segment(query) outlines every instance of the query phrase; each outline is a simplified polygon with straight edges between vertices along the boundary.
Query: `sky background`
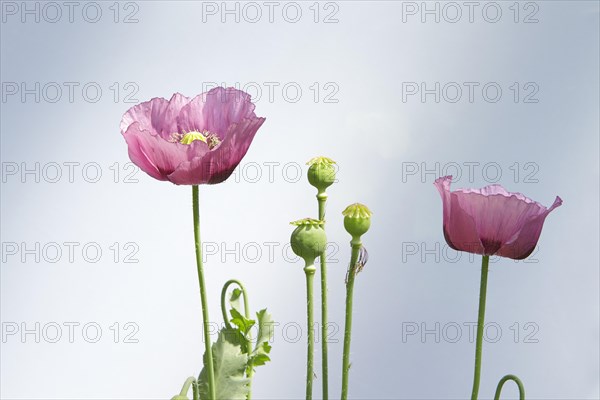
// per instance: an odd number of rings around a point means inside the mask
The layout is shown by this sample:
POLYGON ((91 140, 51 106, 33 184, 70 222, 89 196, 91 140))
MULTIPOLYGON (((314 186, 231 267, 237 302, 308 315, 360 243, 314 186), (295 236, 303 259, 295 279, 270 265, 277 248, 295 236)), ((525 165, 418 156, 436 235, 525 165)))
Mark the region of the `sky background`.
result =
MULTIPOLYGON (((211 320, 220 324, 219 296, 222 285, 232 277, 245 282, 254 312, 267 307, 276 321, 271 363, 258 369, 253 386, 254 399, 301 399, 304 395, 306 323, 303 263, 289 250, 290 221, 317 215, 316 192, 306 181, 306 160, 322 154, 339 162, 338 182, 330 187, 326 218, 329 239, 330 363, 330 397, 340 396, 345 271, 350 257, 349 237, 343 228, 341 212, 350 203, 363 202, 374 212, 371 230, 362 238, 371 258, 356 282, 349 397, 356 399, 458 399, 470 396, 475 345, 468 332, 476 320, 481 259, 448 249, 442 234, 442 204, 433 183, 437 176, 453 174, 455 188, 499 183, 549 206, 559 194, 565 203, 548 217, 537 249, 527 260, 491 259, 480 397, 492 398, 497 381, 508 372, 521 376, 529 399, 599 399, 599 7, 596 1, 475 2, 472 9, 462 3, 366 1, 245 3, 144 1, 51 3, 2 1, 1 52, 1 304, 0 396, 4 399, 165 399, 178 393, 185 379, 200 372, 203 349, 199 297, 192 231, 191 188, 154 180, 130 164, 119 126, 122 114, 136 103, 178 92, 191 97, 217 85, 234 86, 253 94, 257 115, 267 119, 235 174, 222 185, 200 187, 201 224, 211 320)), ((320 341, 316 348, 314 395, 320 397, 320 341)), ((516 388, 507 383, 503 398, 517 398, 516 388)))

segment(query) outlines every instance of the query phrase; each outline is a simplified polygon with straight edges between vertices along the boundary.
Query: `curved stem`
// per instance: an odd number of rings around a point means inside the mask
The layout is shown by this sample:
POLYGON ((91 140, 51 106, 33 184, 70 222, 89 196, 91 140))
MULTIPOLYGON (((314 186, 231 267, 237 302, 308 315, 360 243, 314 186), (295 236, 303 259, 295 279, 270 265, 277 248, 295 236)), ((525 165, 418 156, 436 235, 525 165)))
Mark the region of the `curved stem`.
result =
POLYGON ((308 333, 307 350, 307 362, 306 385, 306 400, 312 400, 312 385, 314 373, 313 364, 314 342, 314 333, 313 329, 314 325, 313 306, 313 287, 314 275, 316 271, 313 263, 305 266, 304 270, 306 275, 307 297, 307 329, 308 333))
POLYGON ((499 382, 495 393, 494 400, 499 400, 500 396, 504 383, 510 380, 514 381, 518 387, 519 393, 519 399, 521 400, 525 400, 525 393, 524 386, 520 379, 516 376, 511 374, 504 376, 499 382))
POLYGON ((482 343, 484 327, 485 309, 486 302, 487 282, 489 260, 489 256, 482 256, 482 269, 480 287, 479 307, 478 316, 476 343, 475 366, 473 388, 471 398, 473 400, 477 400, 480 382, 481 363, 482 355, 482 343))
POLYGON ((343 357, 342 386, 341 400, 346 400, 348 395, 348 387, 350 363, 350 353, 351 337, 352 323, 353 301, 353 292, 356 273, 356 264, 358 260, 361 246, 362 246, 360 239, 354 239, 351 241, 352 249, 351 258, 346 285, 346 301, 345 326, 343 357))
MULTIPOLYGON (((244 313, 246 319, 250 319, 250 311, 248 298, 246 290, 244 286, 240 281, 235 279, 230 279, 232 280, 227 281, 223 287, 221 294, 221 309, 224 321, 227 329, 232 329, 231 325, 228 320, 226 306, 226 299, 227 290, 231 284, 235 284, 238 286, 242 293, 244 304, 244 313)), ((248 388, 249 386, 249 391, 247 395, 247 400, 251 400, 251 390, 253 371, 251 367, 247 374, 249 379, 248 388)), ((248 340, 252 340, 249 334, 248 335, 248 340)))
POLYGON ((193 202, 193 219, 195 244, 196 260, 201 299, 203 323, 204 342, 205 346, 206 364, 208 374, 210 399, 212 400, 216 400, 216 392, 214 376, 213 356, 212 354, 209 330, 208 303, 207 305, 205 282, 204 277, 201 249, 201 243, 199 221, 199 203, 198 188, 197 184, 192 186, 193 202))
POLYGON ((192 387, 196 381, 195 377, 189 377, 184 383, 179 395, 179 396, 183 396, 187 397, 187 394, 191 385, 192 387))
MULTIPOLYGON (((322 396, 323 400, 328 400, 328 345, 327 341, 328 333, 328 317, 327 294, 327 261, 326 249, 324 249, 320 257, 321 271, 321 329, 322 351, 322 396)), ((325 217, 325 211, 327 195, 324 191, 317 194, 319 214, 319 220, 323 221, 325 217)))
POLYGON ((228 316, 227 317, 226 298, 227 290, 230 285, 234 284, 238 286, 242 293, 244 304, 244 313, 246 318, 250 320, 250 314, 249 303, 247 293, 245 288, 240 281, 235 279, 232 279, 227 281, 223 287, 221 294, 221 309, 223 318, 227 329, 231 329, 228 316))

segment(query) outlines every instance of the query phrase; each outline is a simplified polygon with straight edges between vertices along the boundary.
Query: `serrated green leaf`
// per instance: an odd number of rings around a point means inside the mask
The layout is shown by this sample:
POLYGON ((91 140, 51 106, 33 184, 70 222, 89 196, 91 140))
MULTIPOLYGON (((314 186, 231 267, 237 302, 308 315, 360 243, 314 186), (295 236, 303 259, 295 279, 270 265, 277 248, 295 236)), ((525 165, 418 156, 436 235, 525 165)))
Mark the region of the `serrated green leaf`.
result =
POLYGON ((257 312, 257 317, 259 329, 255 348, 252 354, 268 354, 272 348, 269 344, 273 336, 274 332, 274 322, 271 315, 267 311, 267 309, 264 309, 257 312))
POLYGON ((249 353, 251 348, 251 344, 248 338, 241 330, 237 328, 233 328, 229 329, 223 328, 222 331, 228 341, 232 343, 241 347, 241 352, 247 354, 249 353))
MULTIPOLYGON (((249 392, 249 386, 250 380, 244 376, 247 366, 248 360, 248 356, 242 352, 240 345, 230 338, 234 337, 232 330, 220 330, 218 339, 212 346, 213 360, 215 380, 215 394, 217 399, 244 400, 249 392)), ((201 399, 209 399, 208 382, 208 374, 206 371, 206 353, 204 359, 204 367, 199 376, 198 386, 201 399)))
POLYGON ((220 332, 224 337, 225 340, 235 345, 239 345, 242 349, 242 353, 248 353, 243 349, 248 346, 248 341, 239 329, 235 328, 228 329, 224 327, 220 332))
POLYGON ((232 292, 229 299, 229 302, 232 308, 236 310, 241 313, 242 309, 241 308, 241 299, 243 291, 238 288, 235 288, 232 292))
POLYGON ((257 366, 263 365, 270 360, 269 354, 271 350, 271 346, 269 343, 273 336, 273 329, 274 323, 271 316, 265 308, 257 313, 259 328, 257 339, 254 350, 252 352, 248 361, 248 370, 250 370, 257 366))
POLYGON ((270 357, 265 354, 257 354, 249 359, 249 366, 252 367, 261 366, 266 364, 266 362, 270 361, 270 357))
POLYGON ((232 318, 230 322, 237 326, 240 331, 246 336, 254 324, 257 322, 256 321, 247 319, 237 310, 233 308, 230 311, 232 318))

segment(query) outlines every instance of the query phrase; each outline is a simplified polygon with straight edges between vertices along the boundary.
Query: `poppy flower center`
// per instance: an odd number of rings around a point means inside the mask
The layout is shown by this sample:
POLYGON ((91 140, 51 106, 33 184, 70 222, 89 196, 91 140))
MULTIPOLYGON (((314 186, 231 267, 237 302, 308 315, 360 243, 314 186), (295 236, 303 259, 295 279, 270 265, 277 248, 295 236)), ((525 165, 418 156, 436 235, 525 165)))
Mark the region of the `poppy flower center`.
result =
POLYGON ((199 140, 205 143, 207 143, 207 141, 206 137, 203 133, 196 131, 190 131, 192 132, 185 133, 180 140, 180 143, 188 145, 190 144, 194 141, 199 140))
POLYGON ((210 150, 212 150, 218 146, 222 142, 217 135, 207 130, 201 132, 197 131, 192 131, 185 133, 181 134, 177 133, 172 134, 173 138, 183 144, 188 145, 197 140, 199 140, 207 144, 210 150))

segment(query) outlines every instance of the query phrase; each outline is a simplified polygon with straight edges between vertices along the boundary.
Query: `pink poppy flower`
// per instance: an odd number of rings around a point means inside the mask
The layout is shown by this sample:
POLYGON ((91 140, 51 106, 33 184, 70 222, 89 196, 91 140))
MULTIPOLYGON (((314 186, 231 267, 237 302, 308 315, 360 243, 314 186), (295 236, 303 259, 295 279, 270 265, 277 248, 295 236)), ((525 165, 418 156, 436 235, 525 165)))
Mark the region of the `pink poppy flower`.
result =
POLYGON ((523 259, 529 256, 537 244, 545 219, 551 211, 562 204, 561 198, 557 196, 552 206, 547 208, 519 193, 511 193, 507 191, 500 185, 490 185, 480 189, 460 189, 450 192, 452 176, 446 176, 436 179, 435 184, 442 198, 443 204, 443 230, 446 241, 450 247, 456 250, 491 256, 496 255, 513 259, 523 259))
POLYGON ((226 180, 232 173, 246 153, 257 131, 266 119, 255 116, 254 107, 249 94, 235 89, 218 87, 190 99, 178 93, 174 94, 170 100, 156 98, 133 107, 124 114, 120 126, 121 131, 127 143, 129 156, 132 162, 149 175, 159 180, 168 181, 180 185, 215 184, 226 180))

